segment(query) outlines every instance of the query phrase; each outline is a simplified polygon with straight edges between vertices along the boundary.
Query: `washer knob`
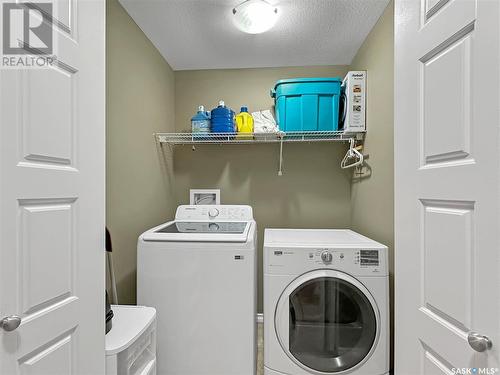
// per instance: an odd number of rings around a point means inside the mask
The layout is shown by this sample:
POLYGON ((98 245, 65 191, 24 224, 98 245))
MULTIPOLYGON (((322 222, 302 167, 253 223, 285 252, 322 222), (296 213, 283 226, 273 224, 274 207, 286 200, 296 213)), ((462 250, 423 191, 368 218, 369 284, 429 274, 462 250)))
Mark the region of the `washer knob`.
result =
POLYGON ((213 209, 210 209, 208 213, 209 217, 214 218, 218 216, 219 214, 219 210, 215 208, 211 208, 213 209))
POLYGON ((325 251, 321 253, 321 258, 324 263, 331 263, 333 259, 333 255, 329 252, 327 251, 325 251))

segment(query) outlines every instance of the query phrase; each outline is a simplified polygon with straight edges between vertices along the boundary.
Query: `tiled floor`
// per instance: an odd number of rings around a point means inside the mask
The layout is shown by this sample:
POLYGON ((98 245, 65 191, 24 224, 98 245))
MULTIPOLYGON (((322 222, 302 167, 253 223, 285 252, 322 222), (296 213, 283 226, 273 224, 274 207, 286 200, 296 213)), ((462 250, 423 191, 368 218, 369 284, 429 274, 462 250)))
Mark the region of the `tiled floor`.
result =
POLYGON ((258 332, 257 341, 258 346, 257 355, 257 375, 263 375, 263 347, 264 343, 263 336, 263 324, 258 322, 257 327, 257 334, 258 332))

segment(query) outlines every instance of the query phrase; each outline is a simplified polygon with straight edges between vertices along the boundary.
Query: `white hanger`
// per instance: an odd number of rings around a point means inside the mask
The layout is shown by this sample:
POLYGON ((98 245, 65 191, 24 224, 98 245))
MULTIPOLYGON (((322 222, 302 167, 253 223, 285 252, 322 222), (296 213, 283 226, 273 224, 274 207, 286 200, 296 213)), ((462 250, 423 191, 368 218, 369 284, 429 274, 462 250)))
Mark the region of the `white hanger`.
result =
POLYGON ((355 167, 360 165, 363 163, 364 159, 363 155, 354 147, 354 140, 352 137, 350 140, 350 145, 349 149, 343 159, 341 163, 341 168, 344 169, 355 167), (350 162, 351 160, 355 160, 354 162, 350 162))

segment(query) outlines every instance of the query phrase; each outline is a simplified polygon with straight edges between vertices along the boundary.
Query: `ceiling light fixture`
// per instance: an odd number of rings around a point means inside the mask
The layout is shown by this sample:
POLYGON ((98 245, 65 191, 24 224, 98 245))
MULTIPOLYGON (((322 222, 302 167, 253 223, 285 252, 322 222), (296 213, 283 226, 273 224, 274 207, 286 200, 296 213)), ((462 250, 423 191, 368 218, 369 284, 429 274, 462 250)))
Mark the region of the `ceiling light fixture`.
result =
POLYGON ((253 34, 257 34, 265 32, 271 29, 276 24, 278 17, 278 9, 266 1, 264 0, 247 0, 233 8, 234 22, 237 28, 246 33, 253 34))

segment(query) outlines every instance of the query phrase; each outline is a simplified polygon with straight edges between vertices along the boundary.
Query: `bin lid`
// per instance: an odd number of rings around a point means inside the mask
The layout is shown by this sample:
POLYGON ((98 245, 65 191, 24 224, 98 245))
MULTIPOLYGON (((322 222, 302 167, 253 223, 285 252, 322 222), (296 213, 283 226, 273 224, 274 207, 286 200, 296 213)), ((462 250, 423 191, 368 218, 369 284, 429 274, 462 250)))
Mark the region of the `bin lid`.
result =
POLYGON ((113 355, 123 351, 132 345, 152 323, 156 317, 156 311, 154 308, 150 307, 127 305, 111 305, 114 315, 112 329, 106 334, 105 341, 105 350, 107 356, 113 355))
POLYGON ((337 82, 342 83, 342 78, 338 77, 312 77, 308 78, 298 78, 286 79, 278 80, 275 85, 275 87, 282 84, 299 83, 309 83, 330 82, 337 82))

